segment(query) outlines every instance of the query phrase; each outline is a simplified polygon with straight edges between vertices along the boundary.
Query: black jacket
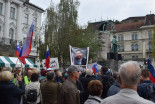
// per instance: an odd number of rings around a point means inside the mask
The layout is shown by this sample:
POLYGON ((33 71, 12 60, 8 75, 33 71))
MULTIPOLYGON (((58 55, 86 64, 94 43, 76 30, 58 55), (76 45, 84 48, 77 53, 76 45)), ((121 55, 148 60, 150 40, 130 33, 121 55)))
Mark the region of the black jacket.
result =
POLYGON ((13 84, 15 83, 9 82, 2 82, 1 80, 0 85, 0 104, 19 104, 20 103, 18 97, 26 92, 25 91, 24 83, 19 81, 19 85, 20 85, 18 89, 18 87, 13 84))

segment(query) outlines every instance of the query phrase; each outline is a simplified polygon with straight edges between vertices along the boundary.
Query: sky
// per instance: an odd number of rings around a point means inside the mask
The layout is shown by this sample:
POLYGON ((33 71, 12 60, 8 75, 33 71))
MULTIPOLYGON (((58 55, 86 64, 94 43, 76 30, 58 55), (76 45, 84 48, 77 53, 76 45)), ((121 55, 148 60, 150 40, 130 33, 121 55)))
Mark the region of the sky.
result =
MULTIPOLYGON (((97 22, 103 20, 118 20, 120 21, 129 17, 140 16, 144 16, 151 13, 151 14, 155 14, 155 0, 78 0, 80 3, 78 10, 78 24, 82 26, 87 25, 88 22, 97 22)), ((34 0, 30 0, 30 2, 44 9, 44 10, 50 6, 50 4, 51 0, 34 0)), ((59 2, 59 0, 52 0, 55 3, 53 4, 58 4, 59 2)), ((42 20, 44 19, 43 17, 42 20)))

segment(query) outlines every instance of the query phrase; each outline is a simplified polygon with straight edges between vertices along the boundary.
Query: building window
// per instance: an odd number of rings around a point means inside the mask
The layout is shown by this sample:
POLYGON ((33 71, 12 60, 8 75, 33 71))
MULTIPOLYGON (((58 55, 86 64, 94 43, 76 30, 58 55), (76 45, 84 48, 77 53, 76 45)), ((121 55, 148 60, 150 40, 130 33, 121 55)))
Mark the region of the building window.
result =
POLYGON ((150 41, 148 45, 149 45, 149 50, 152 50, 152 42, 150 41))
POLYGON ((10 12, 10 17, 11 19, 15 19, 15 8, 11 7, 10 12))
POLYGON ((138 56, 136 55, 131 57, 133 58, 131 59, 135 60, 133 59, 138 59, 138 56))
POLYGON ((138 39, 138 35, 135 33, 133 33, 132 36, 132 40, 137 40, 138 39))
POLYGON ((152 39, 152 31, 148 31, 148 38, 151 39, 152 39))
POLYGON ((121 37, 119 35, 118 37, 118 41, 121 41, 121 37))
POLYGON ((24 16, 25 22, 23 23, 28 24, 28 14, 24 14, 26 15, 24 16))
POLYGON ((124 36, 122 35, 118 35, 118 41, 123 41, 124 40, 124 36))
POLYGON ((120 47, 120 51, 124 51, 124 45, 121 45, 120 47))
POLYGON ((9 30, 9 36, 12 40, 13 39, 14 33, 14 31, 11 27, 9 30))
POLYGON ((135 44, 135 51, 138 51, 138 44, 135 44))
POLYGON ((124 39, 124 36, 122 34, 121 36, 121 41, 125 40, 124 39))
POLYGON ((118 51, 120 51, 120 45, 118 45, 118 51))
POLYGON ((131 46, 131 50, 134 51, 138 51, 138 44, 132 44, 131 46))
POLYGON ((4 4, 0 2, 0 15, 2 15, 3 5, 4 4))
POLYGON ((33 18, 35 19, 35 27, 37 27, 37 18, 33 18))
POLYGON ((131 50, 134 51, 134 44, 131 45, 131 50))

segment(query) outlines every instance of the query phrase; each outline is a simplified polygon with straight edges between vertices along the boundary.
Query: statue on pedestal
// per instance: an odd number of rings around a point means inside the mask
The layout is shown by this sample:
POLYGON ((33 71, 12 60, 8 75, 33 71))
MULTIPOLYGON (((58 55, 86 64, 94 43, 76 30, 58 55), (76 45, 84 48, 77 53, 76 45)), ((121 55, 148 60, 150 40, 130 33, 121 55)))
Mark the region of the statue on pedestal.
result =
POLYGON ((112 53, 118 53, 118 46, 116 38, 116 37, 115 33, 112 40, 112 53))

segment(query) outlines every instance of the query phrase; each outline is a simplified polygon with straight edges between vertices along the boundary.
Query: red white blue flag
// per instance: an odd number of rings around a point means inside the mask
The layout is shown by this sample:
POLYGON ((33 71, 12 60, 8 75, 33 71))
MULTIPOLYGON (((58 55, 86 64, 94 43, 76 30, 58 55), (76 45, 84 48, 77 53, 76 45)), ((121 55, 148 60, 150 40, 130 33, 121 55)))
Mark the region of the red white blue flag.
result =
POLYGON ((17 42, 16 50, 15 55, 17 56, 21 63, 26 64, 25 58, 19 57, 21 50, 19 43, 17 42))
POLYGON ((17 43, 15 55, 16 55, 18 58, 21 50, 18 40, 17 43))
POLYGON ((155 83, 155 70, 150 61, 149 59, 148 61, 148 68, 150 72, 150 80, 153 82, 151 83, 155 83))
POLYGON ((25 58, 30 54, 32 46, 32 42, 34 27, 34 21, 33 21, 29 29, 29 31, 26 38, 22 48, 19 56, 23 58, 25 58))
POLYGON ((92 68, 94 74, 98 73, 97 64, 94 64, 92 68))
POLYGON ((50 58, 48 45, 47 45, 46 58, 45 62, 45 66, 47 69, 50 68, 50 58))

